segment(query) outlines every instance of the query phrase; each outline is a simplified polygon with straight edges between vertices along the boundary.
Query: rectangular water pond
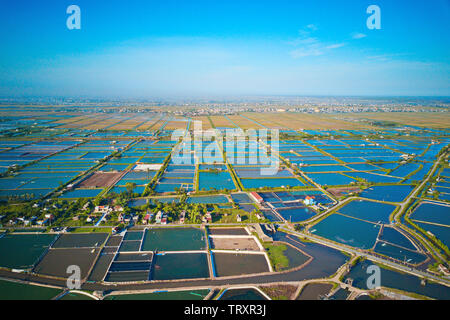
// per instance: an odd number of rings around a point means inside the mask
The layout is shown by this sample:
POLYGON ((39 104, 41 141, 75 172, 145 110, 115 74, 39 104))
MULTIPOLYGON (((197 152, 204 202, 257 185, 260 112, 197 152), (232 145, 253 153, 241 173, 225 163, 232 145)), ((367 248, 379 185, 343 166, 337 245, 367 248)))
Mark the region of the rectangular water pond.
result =
POLYGON ((297 222, 303 221, 308 219, 312 217, 317 213, 307 207, 292 207, 294 208, 282 209, 277 209, 277 211, 286 221, 297 222))
POLYGON ((409 194, 415 187, 411 185, 391 185, 389 186, 373 186, 361 192, 360 195, 362 197, 375 200, 394 202, 402 202, 409 194))
POLYGON ((75 189, 77 190, 70 191, 63 194, 60 198, 66 199, 75 198, 90 198, 95 197, 104 189, 75 189))
POLYGON ((171 254, 158 254, 154 257, 154 261, 152 271, 152 280, 192 279, 197 278, 209 278, 209 271, 207 253, 173 253, 171 254))
POLYGON ((133 261, 131 262, 113 262, 109 268, 109 272, 117 272, 136 271, 149 271, 151 266, 151 260, 150 262, 146 261, 133 261))
POLYGON ((125 272, 112 272, 108 273, 105 279, 106 282, 129 282, 144 281, 148 281, 149 279, 149 271, 129 271, 125 272))
POLYGON ((320 173, 316 174, 308 173, 307 175, 315 182, 321 185, 347 185, 351 183, 351 182, 355 182, 355 180, 349 177, 343 175, 339 173, 320 173))
POLYGON ((102 252, 100 256, 96 262, 92 271, 89 276, 88 280, 97 282, 103 280, 113 259, 114 259, 114 254, 105 254, 102 252))
POLYGON ((52 248, 83 248, 100 247, 104 243, 108 236, 108 233, 67 233, 61 235, 58 239, 52 246, 52 248))
POLYGON ((123 238, 122 236, 111 236, 108 240, 105 246, 107 246, 118 247, 120 244, 123 238))
POLYGON ((233 193, 235 194, 231 194, 231 198, 234 199, 232 200, 238 204, 245 203, 251 203, 255 202, 247 195, 249 194, 243 193, 233 193))
POLYGON ((253 189, 265 187, 275 188, 286 187, 290 187, 305 186, 302 182, 297 179, 293 178, 241 178, 241 182, 244 188, 249 189, 253 189))
POLYGON ((120 252, 135 252, 140 250, 141 245, 141 241, 139 240, 129 240, 127 241, 122 241, 119 251, 120 252))
POLYGON ((441 241, 448 247, 450 247, 450 228, 448 227, 440 226, 432 224, 427 223, 423 223, 415 221, 413 222, 416 224, 427 232, 430 232, 441 241))
POLYGON ((196 228, 156 228, 152 229, 147 229, 144 236, 142 251, 175 251, 198 250, 204 250, 206 247, 206 243, 205 234, 203 230, 196 228))
POLYGON ((49 246, 56 238, 56 235, 44 234, 9 234, 0 238, 0 266, 13 269, 27 269, 32 267, 49 246))
POLYGON ((420 203, 417 207, 413 212, 410 217, 411 219, 428 222, 436 223, 445 225, 450 227, 450 206, 431 203, 420 203))
POLYGON ((233 190, 237 188, 235 186, 231 176, 226 170, 221 172, 199 172, 199 190, 210 190, 214 189, 219 190, 225 190, 223 189, 233 190))
POLYGON ((189 197, 186 201, 186 203, 194 203, 211 204, 215 204, 228 203, 228 200, 226 196, 220 195, 217 195, 213 196, 203 196, 189 197))
POLYGON ((214 261, 215 271, 217 277, 240 275, 248 274, 269 272, 270 271, 265 255, 261 254, 250 254, 234 253, 214 252, 211 257, 214 261))
POLYGON ((80 248, 82 249, 50 249, 44 257, 33 270, 33 272, 45 275, 67 278, 70 274, 67 274, 66 270, 71 265, 78 265, 81 270, 81 275, 82 279, 86 277, 89 270, 94 263, 95 259, 98 254, 100 249, 80 248))
POLYGON ((380 227, 379 225, 374 224, 351 218, 337 214, 333 214, 311 227, 311 232, 319 236, 347 245, 364 249, 368 249, 372 248, 376 240, 380 227))
POLYGON ((389 224, 389 218, 390 214, 395 210, 395 206, 388 204, 363 200, 354 200, 340 208, 338 212, 349 216, 365 220, 376 223, 380 222, 385 224, 389 224))
POLYGON ((143 236, 144 232, 142 231, 127 231, 125 235, 123 240, 141 240, 143 236))

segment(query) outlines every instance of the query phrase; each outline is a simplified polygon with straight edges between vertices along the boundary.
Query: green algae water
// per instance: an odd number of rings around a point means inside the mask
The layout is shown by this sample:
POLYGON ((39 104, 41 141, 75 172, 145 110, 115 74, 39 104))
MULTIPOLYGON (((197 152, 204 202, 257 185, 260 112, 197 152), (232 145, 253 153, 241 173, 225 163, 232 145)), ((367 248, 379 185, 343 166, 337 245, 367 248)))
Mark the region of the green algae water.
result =
POLYGON ((137 294, 110 295, 104 298, 104 300, 203 300, 207 296, 210 291, 208 288, 203 290, 199 290, 177 291, 165 291, 149 293, 137 294))
POLYGON ((27 269, 32 267, 43 253, 56 238, 56 235, 44 234, 9 234, 0 238, 0 266, 13 269, 27 269))
POLYGON ((0 300, 49 300, 53 298, 62 292, 62 290, 54 288, 44 287, 15 282, 10 281, 0 280, 0 300))

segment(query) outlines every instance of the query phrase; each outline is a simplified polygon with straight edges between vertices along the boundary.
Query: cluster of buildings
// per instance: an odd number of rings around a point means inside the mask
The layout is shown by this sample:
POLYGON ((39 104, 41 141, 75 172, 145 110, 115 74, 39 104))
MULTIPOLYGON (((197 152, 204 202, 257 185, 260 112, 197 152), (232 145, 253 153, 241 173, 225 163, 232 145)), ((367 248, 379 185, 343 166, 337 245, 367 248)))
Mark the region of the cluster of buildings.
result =
MULTIPOLYGON (((25 217, 21 217, 13 218, 8 221, 7 220, 7 224, 12 226, 17 225, 30 226, 34 225, 38 226, 42 226, 50 224, 54 221, 55 218, 53 214, 47 213, 46 215, 45 213, 43 219, 38 219, 38 217, 37 216, 33 216, 29 218, 25 217)), ((5 216, 0 216, 0 222, 4 217, 5 216)))
MULTIPOLYGON (((98 224, 100 224, 102 220, 103 221, 107 221, 111 218, 111 214, 115 212, 119 213, 118 221, 121 222, 127 217, 123 214, 124 210, 125 209, 121 206, 115 205, 116 206, 102 205, 97 205, 99 206, 95 206, 93 212, 86 218, 86 222, 89 223, 93 223, 96 219, 98 224), (100 216, 100 220, 97 220, 99 216, 100 216)), ((88 202, 83 206, 83 210, 89 210, 89 207, 90 203, 88 202)), ((73 220, 78 221, 80 217, 79 216, 75 216, 74 215, 73 220)))
MULTIPOLYGON (((53 209, 58 209, 61 207, 57 204, 54 204, 48 207, 46 206, 41 209, 43 215, 30 217, 24 216, 18 217, 14 217, 5 222, 6 224, 12 226, 21 225, 26 227, 31 226, 41 226, 50 225, 55 219, 54 214, 48 212, 53 209)), ((39 208, 43 204, 35 203, 32 208, 39 208)), ((2 220, 6 216, 0 216, 0 226, 2 220)))

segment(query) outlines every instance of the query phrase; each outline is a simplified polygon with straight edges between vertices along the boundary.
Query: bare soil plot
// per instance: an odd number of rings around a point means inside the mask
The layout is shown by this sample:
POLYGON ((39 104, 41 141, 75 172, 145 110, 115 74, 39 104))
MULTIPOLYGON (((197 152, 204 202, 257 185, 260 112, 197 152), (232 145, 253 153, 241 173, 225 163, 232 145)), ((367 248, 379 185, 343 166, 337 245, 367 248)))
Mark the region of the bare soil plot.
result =
POLYGON ((83 129, 90 130, 99 130, 108 128, 108 129, 123 120, 119 118, 111 118, 105 119, 104 117, 104 119, 92 123, 83 127, 83 129))
POLYGON ((253 238, 234 238, 210 237, 210 241, 212 249, 225 250, 230 250, 251 251, 260 251, 259 246, 253 238))
POLYGON ((450 113, 446 112, 433 113, 427 112, 391 112, 387 113, 367 113, 349 114, 347 118, 360 119, 370 119, 382 121, 396 122, 400 124, 416 126, 424 127, 441 128, 447 128, 450 121, 450 113))
POLYGON ((109 130, 131 130, 143 121, 136 117, 132 117, 127 119, 128 118, 118 119, 121 121, 110 127, 107 129, 109 130))
POLYGON ((162 119, 160 120, 159 120, 152 125, 151 128, 147 129, 148 130, 160 130, 162 126, 166 123, 166 120, 162 119))
MULTIPOLYGON (((161 125, 165 123, 165 120, 162 120, 160 116, 157 117, 151 120, 145 124, 145 130, 157 130, 161 125)), ((140 128, 141 131, 143 127, 144 129, 144 125, 143 124, 140 128)))
POLYGON ((112 186, 123 174, 123 172, 97 172, 92 175, 86 179, 81 182, 77 187, 82 188, 99 188, 112 186))
POLYGON ((54 123, 63 124, 68 124, 73 123, 87 119, 86 118, 86 116, 82 115, 80 116, 75 116, 71 118, 67 118, 54 121, 54 123))
POLYGON ((78 128, 85 129, 91 125, 95 123, 103 121, 106 118, 105 115, 95 114, 96 115, 85 116, 85 119, 79 121, 73 122, 59 126, 59 128, 78 128))
POLYGON ((168 130, 185 129, 187 128, 188 121, 169 121, 164 128, 164 129, 168 130))
POLYGON ((152 118, 148 120, 141 124, 137 127, 136 126, 135 130, 140 131, 144 131, 149 129, 159 118, 152 118))
POLYGON ((225 117, 223 116, 210 116, 210 117, 216 128, 220 127, 235 128, 236 126, 225 117))
POLYGON ((259 129, 264 128, 260 125, 258 125, 258 124, 239 115, 232 115, 228 116, 229 119, 242 129, 259 129))
POLYGON ((207 116, 196 116, 198 117, 193 117, 192 120, 190 128, 190 130, 192 130, 194 129, 194 125, 193 121, 201 121, 202 126, 202 130, 207 130, 212 128, 211 124, 207 116))
POLYGON ((244 113, 243 116, 244 116, 255 121, 256 121, 267 128, 280 129, 288 129, 290 128, 286 128, 286 126, 280 123, 278 123, 269 118, 268 119, 264 113, 244 113))
POLYGON ((354 192, 359 192, 362 190, 358 187, 345 187, 341 188, 330 188, 326 190, 331 193, 333 196, 338 197, 344 196, 346 194, 354 192))
POLYGON ((344 129, 367 128, 371 128, 373 127, 363 124, 359 124, 355 123, 355 122, 332 118, 330 115, 320 114, 308 114, 302 113, 284 112, 282 113, 268 113, 263 114, 265 118, 277 123, 283 124, 286 128, 290 128, 294 130, 307 129, 316 129, 329 130, 344 129))

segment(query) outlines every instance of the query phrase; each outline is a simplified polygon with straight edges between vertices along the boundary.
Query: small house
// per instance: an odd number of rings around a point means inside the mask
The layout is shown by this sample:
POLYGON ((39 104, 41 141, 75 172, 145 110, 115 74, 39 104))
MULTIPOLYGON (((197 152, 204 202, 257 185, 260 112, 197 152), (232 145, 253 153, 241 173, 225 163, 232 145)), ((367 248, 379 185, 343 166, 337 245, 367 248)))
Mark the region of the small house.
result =
POLYGON ((305 205, 314 205, 315 203, 314 197, 310 196, 306 196, 306 197, 303 202, 304 202, 305 205))
POLYGON ((251 198, 258 203, 262 203, 264 201, 262 197, 256 192, 251 192, 250 194, 251 198))
POLYGON ((145 224, 149 224, 151 217, 151 216, 148 212, 144 217, 142 221, 144 225, 145 224))

